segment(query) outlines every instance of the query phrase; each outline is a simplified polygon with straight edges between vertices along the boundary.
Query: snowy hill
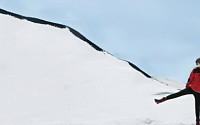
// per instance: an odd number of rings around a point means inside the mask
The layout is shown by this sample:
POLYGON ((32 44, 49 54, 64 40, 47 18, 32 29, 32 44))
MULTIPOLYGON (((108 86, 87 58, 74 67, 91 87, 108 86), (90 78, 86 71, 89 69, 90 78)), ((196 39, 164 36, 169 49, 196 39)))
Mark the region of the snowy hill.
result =
POLYGON ((167 102, 167 104, 156 105, 153 101, 154 98, 163 96, 170 93, 177 91, 177 87, 167 86, 153 79, 147 74, 131 63, 126 61, 121 60, 104 51, 73 29, 67 26, 29 17, 26 17, 2 10, 0 10, 0 88, 0 123, 3 125, 144 125, 148 124, 155 125, 180 125, 193 123, 194 119, 193 102, 192 97, 185 97, 172 101, 167 102))

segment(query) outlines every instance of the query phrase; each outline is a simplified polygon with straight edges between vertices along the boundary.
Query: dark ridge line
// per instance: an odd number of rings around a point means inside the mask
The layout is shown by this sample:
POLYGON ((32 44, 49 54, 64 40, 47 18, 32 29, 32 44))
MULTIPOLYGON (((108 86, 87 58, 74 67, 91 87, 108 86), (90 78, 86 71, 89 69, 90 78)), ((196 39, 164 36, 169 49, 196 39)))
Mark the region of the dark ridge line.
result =
POLYGON ((47 21, 36 18, 23 16, 21 15, 6 11, 7 10, 0 9, 0 13, 7 15, 9 15, 19 19, 24 19, 34 23, 42 24, 46 24, 59 28, 66 28, 67 26, 60 24, 47 21))
POLYGON ((98 51, 103 51, 101 52, 105 51, 99 47, 95 44, 89 40, 77 31, 70 27, 68 27, 70 31, 71 32, 77 37, 86 42, 98 51))
MULTIPOLYGON (((82 35, 82 34, 70 27, 62 24, 55 23, 48 21, 43 20, 41 19, 30 17, 28 17, 17 14, 4 10, 0 8, 0 13, 3 14, 12 16, 19 19, 24 19, 34 23, 40 24, 44 24, 52 26, 63 29, 64 28, 69 28, 70 32, 80 39, 86 42, 90 45, 95 49, 98 51, 103 51, 101 52, 105 51, 103 49, 99 47, 95 44, 82 35)), ((151 78, 151 76, 144 72, 142 70, 132 63, 128 61, 125 62, 128 62, 131 67, 137 70, 143 74, 148 78, 151 78)))
POLYGON ((65 25, 60 24, 51 22, 36 18, 23 16, 21 15, 6 11, 7 10, 0 9, 0 13, 12 16, 19 19, 24 19, 34 23, 43 24, 45 24, 59 28, 69 28, 70 32, 72 33, 77 37, 86 42, 94 48, 99 51, 105 51, 93 43, 77 31, 72 28, 65 25))
POLYGON ((132 63, 128 61, 125 62, 128 62, 130 66, 140 72, 148 78, 152 78, 152 77, 143 71, 135 65, 132 63))

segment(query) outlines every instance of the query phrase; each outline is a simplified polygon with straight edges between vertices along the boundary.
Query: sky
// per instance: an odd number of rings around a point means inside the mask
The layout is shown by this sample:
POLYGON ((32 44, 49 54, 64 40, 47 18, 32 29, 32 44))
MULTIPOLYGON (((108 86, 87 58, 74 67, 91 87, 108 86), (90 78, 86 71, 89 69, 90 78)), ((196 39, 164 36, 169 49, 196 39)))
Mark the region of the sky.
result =
POLYGON ((82 1, 78 0, 1 0, 0 4, 0 8, 26 16, 34 17, 70 26, 82 34, 91 41, 106 51, 121 59, 130 61, 147 73, 152 76, 158 76, 175 80, 186 83, 191 71, 195 66, 195 60, 199 57, 200 37, 200 7, 199 9, 200 1, 196 0, 150 0, 119 0, 115 1, 111 0, 86 0, 82 1))

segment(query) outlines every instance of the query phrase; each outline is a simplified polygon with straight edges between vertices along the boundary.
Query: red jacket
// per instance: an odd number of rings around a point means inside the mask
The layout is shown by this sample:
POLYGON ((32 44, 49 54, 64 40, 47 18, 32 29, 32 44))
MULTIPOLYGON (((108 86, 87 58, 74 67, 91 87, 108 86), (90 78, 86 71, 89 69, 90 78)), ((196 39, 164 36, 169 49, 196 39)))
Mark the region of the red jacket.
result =
POLYGON ((186 86, 187 87, 191 87, 194 91, 199 92, 200 92, 200 68, 198 67, 197 67, 193 69, 191 73, 187 83, 186 86))

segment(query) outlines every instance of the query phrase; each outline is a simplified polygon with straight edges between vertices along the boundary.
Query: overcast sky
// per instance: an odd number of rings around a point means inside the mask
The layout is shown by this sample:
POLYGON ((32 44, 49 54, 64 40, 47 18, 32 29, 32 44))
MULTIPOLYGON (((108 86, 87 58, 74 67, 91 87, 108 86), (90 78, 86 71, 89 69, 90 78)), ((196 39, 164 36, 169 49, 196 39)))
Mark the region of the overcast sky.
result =
POLYGON ((69 26, 75 29, 101 48, 121 59, 130 61, 135 64, 144 71, 150 75, 168 78, 183 82, 187 82, 187 80, 191 71, 195 66, 195 62, 196 58, 200 57, 199 51, 200 45, 200 1, 196 0, 119 0, 115 1, 111 0, 1 0, 0 4, 0 8, 26 16, 35 17, 69 26))

